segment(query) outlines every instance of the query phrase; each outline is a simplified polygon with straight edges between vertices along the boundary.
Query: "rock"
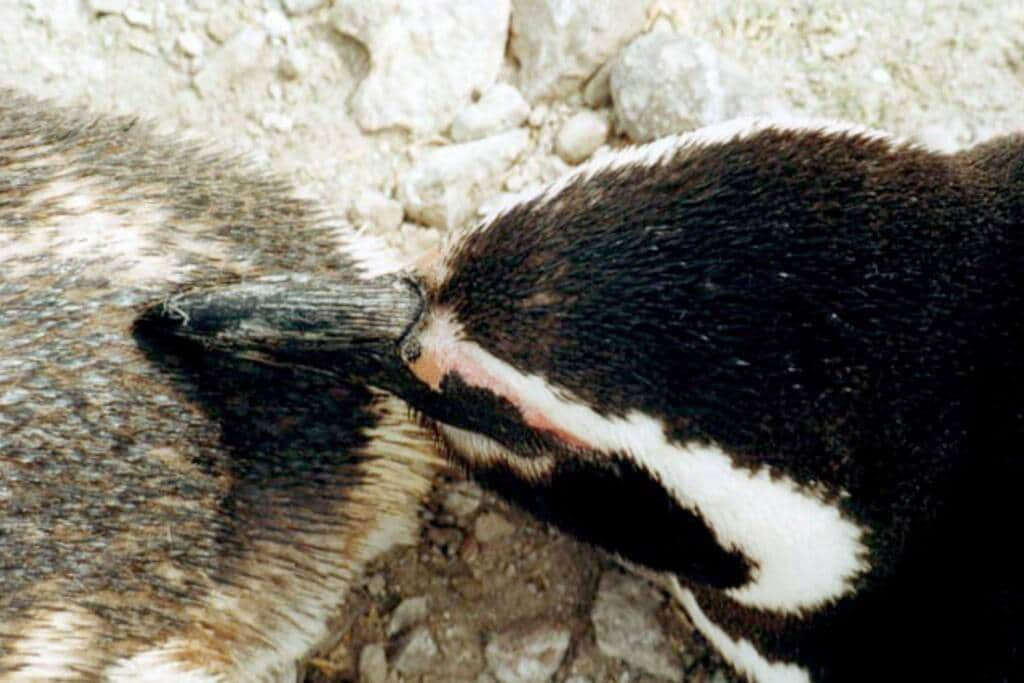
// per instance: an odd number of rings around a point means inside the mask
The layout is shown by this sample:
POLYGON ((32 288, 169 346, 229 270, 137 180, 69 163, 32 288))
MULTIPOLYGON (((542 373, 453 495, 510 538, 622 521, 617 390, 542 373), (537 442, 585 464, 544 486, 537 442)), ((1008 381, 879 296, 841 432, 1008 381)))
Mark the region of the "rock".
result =
POLYGON ((261 63, 261 57, 267 34, 257 28, 247 27, 240 31, 208 57, 206 66, 194 76, 194 84, 201 94, 207 95, 232 85, 261 63))
POLYGON ((189 31, 185 31, 177 35, 176 45, 181 52, 190 57, 197 57, 202 55, 204 50, 204 46, 200 37, 189 31))
POLYGON ((89 0, 88 5, 90 10, 95 14, 121 14, 128 8, 128 0, 89 0))
POLYGON ((352 99, 352 109, 358 124, 366 131, 375 131, 391 127, 401 127, 419 134, 431 134, 447 129, 456 114, 469 102, 474 92, 482 92, 494 83, 503 62, 509 22, 509 0, 435 0, 431 2, 381 2, 377 0, 348 0, 336 4, 332 12, 332 24, 337 31, 362 43, 370 54, 370 71, 358 87, 352 99))
POLYGON ((280 112, 269 112, 261 118, 261 124, 264 129, 272 132, 287 133, 291 131, 294 125, 292 118, 280 112))
POLYGON ((312 12, 320 8, 325 4, 325 0, 283 0, 283 5, 286 12, 292 16, 304 14, 312 12))
POLYGON ((392 659, 394 670, 406 674, 418 674, 429 673, 434 669, 439 653, 439 649, 427 627, 421 626, 412 631, 397 644, 392 659))
POLYGON ((392 613, 387 630, 387 636, 391 637, 426 619, 428 612, 428 601, 424 595, 403 600, 392 613))
POLYGON ((570 630, 548 623, 540 622, 523 624, 501 633, 490 640, 485 649, 485 656, 490 670, 500 683, 542 683, 550 681, 560 666, 570 644, 570 630))
POLYGON ((681 680, 684 670, 680 659, 672 649, 656 617, 661 600, 659 594, 644 581, 618 571, 606 571, 602 577, 591 616, 594 625, 596 642, 599 650, 606 656, 623 660, 629 664, 651 675, 676 681, 681 680))
POLYGON ((533 107, 528 118, 528 124, 535 129, 541 127, 546 120, 549 112, 549 108, 545 103, 540 103, 533 107))
POLYGON ((398 229, 402 222, 404 217, 403 209, 400 203, 372 189, 364 189, 358 196, 348 211, 348 217, 356 227, 383 233, 388 233, 398 229))
POLYGON ((784 113, 785 108, 749 75, 705 41, 666 32, 660 32, 639 37, 622 51, 611 70, 611 90, 619 125, 634 141, 649 141, 662 136, 679 133, 743 115, 776 115, 784 113))
POLYGON ((458 226, 471 216, 483 197, 500 182, 500 176, 524 153, 529 141, 529 133, 524 129, 518 129, 480 140, 433 149, 423 155, 399 182, 398 197, 405 208, 406 214, 413 219, 434 227, 450 228, 458 226))
POLYGON ((151 29, 153 25, 152 12, 139 8, 128 8, 123 13, 123 17, 128 24, 137 28, 146 29, 151 29))
POLYGON ((309 60, 305 52, 297 48, 291 48, 280 59, 278 65, 278 73, 287 80, 300 80, 308 70, 309 66, 309 60))
POLYGON ((504 517, 497 513, 486 513, 477 518, 474 525, 474 535, 481 543, 488 543, 508 535, 514 531, 515 527, 504 517))
POLYGON ((571 117, 563 124, 556 137, 555 148, 558 155, 567 163, 576 164, 581 162, 588 158, 607 140, 609 129, 608 123, 601 115, 589 110, 584 110, 571 117))
POLYGON ((485 92, 478 101, 458 114, 452 124, 451 135, 456 142, 463 142, 478 139, 518 127, 525 121, 530 112, 530 107, 516 88, 507 84, 497 84, 485 92))
POLYGON ((605 107, 612 103, 610 79, 611 69, 615 62, 614 58, 605 63, 590 79, 586 84, 583 91, 583 99, 586 104, 593 108, 605 107))
POLYGON ((388 670, 384 645, 380 643, 374 643, 364 646, 361 650, 358 663, 359 683, 386 683, 388 670))
POLYGON ((584 3, 573 0, 513 0, 511 52, 520 65, 519 86, 526 98, 532 102, 539 99, 560 97, 576 89, 644 27, 650 0, 594 0, 584 3))
POLYGON ((273 38, 280 38, 291 32, 291 24, 285 14, 278 10, 268 10, 264 15, 261 24, 268 35, 273 38))
POLYGON ((366 583, 366 587, 369 594, 373 597, 378 599, 383 597, 386 594, 387 584, 385 577, 380 574, 375 574, 368 579, 366 583))
POLYGON ((482 492, 478 485, 469 481, 458 481, 450 486, 442 502, 444 509, 455 517, 462 519, 467 518, 479 508, 482 498, 482 492))

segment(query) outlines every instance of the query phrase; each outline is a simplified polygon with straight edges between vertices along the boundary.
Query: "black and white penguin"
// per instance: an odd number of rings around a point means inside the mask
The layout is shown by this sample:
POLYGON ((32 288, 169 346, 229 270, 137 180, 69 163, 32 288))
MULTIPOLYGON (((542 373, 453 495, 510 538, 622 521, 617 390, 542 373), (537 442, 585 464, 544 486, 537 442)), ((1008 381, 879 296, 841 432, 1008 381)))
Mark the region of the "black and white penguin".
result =
MULTIPOLYGON (((671 589, 704 637, 744 676, 763 683, 850 680, 1011 680, 1019 674, 1024 566, 1016 557, 1024 427, 1024 136, 1001 138, 959 154, 941 154, 857 127, 744 121, 633 148, 590 162, 547 189, 523 198, 456 240, 436 264, 411 275, 422 309, 373 376, 429 417, 450 456, 483 483, 546 519, 644 569, 671 589)), ((315 285, 275 287, 272 324, 248 284, 177 297, 164 308, 177 331, 217 346, 263 353, 281 362, 329 368, 350 353, 351 344, 334 355, 323 329, 311 336, 306 322, 320 307, 315 285)))
POLYGON ((330 378, 231 358, 199 355, 162 343, 138 317, 148 304, 186 286, 209 285, 286 270, 309 272, 342 288, 359 274, 376 274, 375 251, 323 218, 315 205, 295 199, 287 184, 246 168, 244 163, 151 134, 143 123, 75 114, 0 88, 0 681, 155 681, 294 681, 304 659, 325 639, 349 588, 368 559, 397 542, 409 540, 418 528, 417 509, 429 489, 436 458, 433 435, 407 419, 407 407, 392 397, 330 378))

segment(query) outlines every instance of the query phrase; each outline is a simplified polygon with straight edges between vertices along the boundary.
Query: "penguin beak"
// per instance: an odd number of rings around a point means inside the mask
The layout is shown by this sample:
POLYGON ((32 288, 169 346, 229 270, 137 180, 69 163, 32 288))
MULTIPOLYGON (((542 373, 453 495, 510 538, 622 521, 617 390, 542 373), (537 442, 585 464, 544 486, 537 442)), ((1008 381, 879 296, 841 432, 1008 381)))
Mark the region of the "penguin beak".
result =
POLYGON ((139 321, 160 333, 197 342, 204 347, 266 362, 308 367, 375 378, 402 370, 397 346, 420 318, 424 307, 423 295, 416 283, 406 276, 394 275, 366 280, 352 278, 338 279, 296 274, 261 278, 241 283, 180 293, 151 308, 139 321))

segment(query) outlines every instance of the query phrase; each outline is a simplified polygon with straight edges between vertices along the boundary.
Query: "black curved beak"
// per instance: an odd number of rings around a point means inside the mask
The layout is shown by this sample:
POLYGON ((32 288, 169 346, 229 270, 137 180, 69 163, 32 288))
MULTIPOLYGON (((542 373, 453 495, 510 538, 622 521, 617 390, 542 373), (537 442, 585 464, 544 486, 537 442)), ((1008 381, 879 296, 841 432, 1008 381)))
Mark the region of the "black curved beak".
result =
POLYGON ((354 278, 337 279, 303 274, 289 274, 261 278, 241 283, 178 293, 152 308, 142 316, 147 326, 159 333, 193 341, 207 348, 277 364, 302 366, 370 379, 384 380, 404 371, 398 353, 398 344, 419 319, 425 307, 422 292, 412 279, 401 274, 366 280, 354 278))

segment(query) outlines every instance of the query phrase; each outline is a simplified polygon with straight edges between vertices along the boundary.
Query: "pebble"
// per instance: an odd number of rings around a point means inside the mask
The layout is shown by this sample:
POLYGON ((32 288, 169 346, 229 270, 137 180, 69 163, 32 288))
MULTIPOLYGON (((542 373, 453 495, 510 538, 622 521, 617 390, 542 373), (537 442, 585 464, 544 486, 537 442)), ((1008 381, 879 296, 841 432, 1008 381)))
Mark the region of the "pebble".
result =
POLYGON ((88 7, 95 14, 122 14, 127 8, 128 4, 128 0, 89 0, 88 7))
POLYGON ((335 30, 362 43, 370 54, 370 71, 357 88, 351 100, 354 117, 362 129, 370 132, 392 127, 400 127, 421 135, 429 135, 446 129, 459 111, 469 103, 474 92, 483 92, 494 83, 503 63, 509 23, 509 0, 434 0, 430 2, 381 2, 377 0, 348 0, 335 4, 330 20, 335 30))
POLYGON ((375 190, 365 188, 356 198, 349 210, 348 217, 356 227, 383 233, 388 233, 398 229, 404 218, 404 212, 400 203, 375 190))
POLYGON ((237 31, 239 24, 236 14, 225 7, 211 13, 206 20, 205 27, 207 34, 215 41, 219 43, 223 43, 229 40, 237 31))
POLYGON ((152 12, 139 8, 132 7, 127 9, 123 13, 123 17, 128 24, 137 28, 151 29, 153 24, 152 16, 152 12))
POLYGON ((471 217, 479 204, 501 181, 500 177, 525 151, 529 142, 529 133, 524 129, 517 129, 479 140, 432 149, 425 153, 401 179, 398 186, 398 199, 403 204, 407 216, 426 225, 441 228, 458 227, 471 217))
POLYGON ((458 519, 466 519, 478 510, 482 500, 482 491, 478 485, 469 481, 458 481, 449 486, 442 502, 444 509, 458 519))
POLYGON ((309 66, 309 60, 305 52, 296 48, 287 51, 280 59, 278 65, 278 71, 281 76, 287 80, 300 80, 308 70, 309 66))
POLYGON ((204 47, 201 38, 194 33, 186 31, 177 35, 176 45, 181 52, 190 57, 197 57, 203 55, 204 47))
POLYGON ((539 128, 546 121, 549 111, 547 104, 540 103, 533 107, 528 118, 528 124, 534 128, 539 128))
POLYGON ((684 670, 678 654, 674 652, 657 619, 657 611, 660 607, 661 596, 643 580, 612 569, 603 573, 591 615, 598 649, 606 656, 623 660, 629 664, 651 675, 675 681, 681 680, 684 670))
POLYGON ((428 600, 424 595, 403 600, 393 611, 387 627, 387 634, 389 638, 425 620, 428 614, 428 600))
POLYGON ((368 579, 366 583, 367 592, 374 598, 382 598, 385 594, 387 586, 386 580, 384 576, 380 574, 375 574, 368 579))
POLYGON ((606 142, 609 131, 609 125, 605 118, 590 110, 584 110, 571 117, 563 124, 556 137, 555 148, 558 155, 566 162, 572 164, 577 164, 587 159, 602 145, 606 142))
POLYGON ((570 642, 570 633, 568 629, 546 622, 528 622, 516 626, 493 637, 485 647, 485 656, 490 671, 500 683, 543 683, 552 680, 567 652, 570 642))
POLYGON ((394 670, 406 674, 423 674, 433 671, 439 654, 439 648, 427 627, 421 625, 401 639, 395 648, 392 660, 394 670))
POLYGON ((504 537, 510 534, 515 530, 515 526, 500 514, 491 512, 484 514, 477 518, 474 524, 474 535, 481 543, 489 543, 504 537))
POLYGON ((586 84, 583 91, 583 101, 589 106, 593 108, 605 107, 611 104, 612 100, 610 79, 611 69, 616 60, 612 59, 605 63, 586 84))
POLYGON ((519 88, 530 102, 563 96, 577 89, 603 64, 617 53, 626 42, 643 30, 651 0, 591 0, 583 4, 577 0, 513 0, 512 25, 510 52, 520 65, 519 88))
POLYGON ((282 3, 286 12, 292 16, 310 13, 320 8, 325 4, 325 0, 283 0, 282 3))
POLYGON ((361 650, 358 663, 359 683, 386 683, 388 670, 385 647, 382 643, 374 643, 364 646, 361 650))
POLYGON ((261 24, 268 35, 273 38, 280 38, 291 32, 291 24, 285 14, 278 10, 268 10, 264 15, 261 24))
POLYGON ((622 129, 635 141, 644 142, 672 134, 676 134, 743 115, 780 115, 786 112, 781 103, 765 91, 755 79, 705 41, 667 32, 660 32, 639 37, 624 49, 611 69, 610 81, 616 116, 622 129))
POLYGON ((285 114, 277 112, 271 112, 264 115, 261 120, 261 124, 263 128, 269 131, 281 133, 287 133, 291 131, 294 125, 293 119, 285 114))
POLYGON ((488 89, 477 102, 460 112, 452 123, 451 136, 454 141, 463 142, 478 139, 518 127, 523 124, 530 112, 530 107, 516 88, 508 84, 500 83, 488 89))
POLYGON ((248 26, 240 31, 208 57, 206 66, 194 77, 194 84, 201 94, 210 94, 229 86, 260 64, 264 45, 266 41, 266 35, 262 30, 248 26))

